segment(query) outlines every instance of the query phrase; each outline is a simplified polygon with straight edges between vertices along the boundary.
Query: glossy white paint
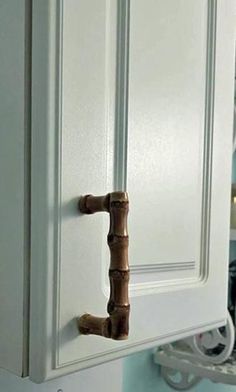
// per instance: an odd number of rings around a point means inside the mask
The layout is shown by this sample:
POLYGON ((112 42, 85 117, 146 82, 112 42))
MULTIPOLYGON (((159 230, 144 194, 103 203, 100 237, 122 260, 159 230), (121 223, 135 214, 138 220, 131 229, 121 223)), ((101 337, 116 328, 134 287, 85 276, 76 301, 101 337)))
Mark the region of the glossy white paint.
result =
POLYGON ((131 200, 132 215, 130 217, 130 231, 135 233, 135 240, 131 241, 131 263, 140 264, 176 263, 193 262, 197 264, 196 270, 198 275, 200 257, 202 193, 203 175, 203 151, 207 143, 207 136, 211 130, 204 125, 205 113, 206 78, 210 76, 211 71, 206 74, 206 52, 211 58, 211 47, 207 48, 207 1, 174 1, 150 0, 146 2, 140 0, 131 2, 130 41, 130 71, 128 139, 128 188, 131 200))
POLYGON ((234 57, 234 35, 233 0, 179 1, 177 7, 174 1, 133 0, 129 2, 73 0, 49 1, 33 1, 32 172, 32 239, 30 352, 30 378, 38 382, 123 356, 141 349, 180 338, 224 324, 226 315, 227 273, 229 230, 229 205, 232 139, 234 57), (86 193, 103 194, 119 187, 129 191, 131 206, 130 211, 131 305, 130 336, 128 342, 115 342, 93 336, 78 336, 75 318, 86 311, 104 316, 108 294, 107 273, 109 255, 106 244, 108 221, 103 215, 82 216, 77 213, 76 204, 79 196, 86 193), (129 102, 126 98, 129 86, 129 102))

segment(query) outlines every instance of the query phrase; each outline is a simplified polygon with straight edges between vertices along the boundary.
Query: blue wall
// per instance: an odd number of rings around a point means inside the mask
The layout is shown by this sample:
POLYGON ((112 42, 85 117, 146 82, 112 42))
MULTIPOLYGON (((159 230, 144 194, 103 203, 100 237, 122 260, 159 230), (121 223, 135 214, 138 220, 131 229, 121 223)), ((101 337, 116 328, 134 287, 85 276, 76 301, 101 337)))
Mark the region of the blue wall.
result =
MULTIPOLYGON (((173 392, 173 389, 167 386, 159 374, 160 368, 153 363, 152 355, 152 351, 148 350, 131 356, 124 359, 123 366, 124 366, 124 370, 123 392, 173 392)), ((232 386, 212 383, 212 382, 207 380, 203 380, 191 390, 194 392, 236 392, 236 386, 232 386)))
MULTIPOLYGON (((231 241, 230 246, 230 260, 236 259, 236 241, 231 241)), ((236 151, 233 155, 233 159, 232 172, 232 183, 236 183, 236 151)))
POLYGON ((232 182, 235 183, 236 183, 236 151, 233 155, 233 159, 232 174, 232 182))

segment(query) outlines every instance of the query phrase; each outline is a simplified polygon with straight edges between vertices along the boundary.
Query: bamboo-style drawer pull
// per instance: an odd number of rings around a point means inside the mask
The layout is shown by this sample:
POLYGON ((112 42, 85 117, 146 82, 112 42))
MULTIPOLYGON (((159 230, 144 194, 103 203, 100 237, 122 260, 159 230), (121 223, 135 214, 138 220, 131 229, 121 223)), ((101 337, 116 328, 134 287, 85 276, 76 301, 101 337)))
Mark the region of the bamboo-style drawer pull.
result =
POLYGON ((127 339, 129 330, 129 317, 130 309, 128 293, 129 274, 128 251, 128 243, 129 241, 127 229, 127 218, 129 207, 128 194, 125 192, 115 192, 99 197, 91 195, 82 196, 79 200, 79 211, 86 214, 91 214, 103 211, 108 212, 110 216, 110 227, 107 239, 108 245, 110 249, 110 267, 109 271, 110 289, 110 297, 107 306, 108 317, 103 318, 94 316, 89 314, 85 314, 78 318, 78 327, 81 334, 93 334, 117 340, 122 340, 127 339))

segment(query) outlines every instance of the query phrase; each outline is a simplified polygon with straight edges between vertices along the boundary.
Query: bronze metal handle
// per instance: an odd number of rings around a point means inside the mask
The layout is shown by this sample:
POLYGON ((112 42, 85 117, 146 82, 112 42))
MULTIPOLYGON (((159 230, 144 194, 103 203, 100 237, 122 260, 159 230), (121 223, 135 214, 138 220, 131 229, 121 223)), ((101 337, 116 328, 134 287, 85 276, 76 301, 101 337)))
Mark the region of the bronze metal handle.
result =
POLYGON ((129 330, 129 319, 130 309, 128 293, 129 274, 128 253, 128 245, 127 218, 129 207, 128 194, 125 192, 115 192, 99 197, 91 195, 82 196, 79 200, 79 211, 86 214, 91 214, 103 211, 108 212, 110 216, 110 227, 107 239, 108 245, 110 249, 110 266, 109 270, 110 290, 110 297, 107 306, 107 310, 109 317, 103 318, 94 316, 89 314, 85 314, 78 318, 78 327, 81 334, 93 334, 117 340, 122 340, 127 339, 129 330))

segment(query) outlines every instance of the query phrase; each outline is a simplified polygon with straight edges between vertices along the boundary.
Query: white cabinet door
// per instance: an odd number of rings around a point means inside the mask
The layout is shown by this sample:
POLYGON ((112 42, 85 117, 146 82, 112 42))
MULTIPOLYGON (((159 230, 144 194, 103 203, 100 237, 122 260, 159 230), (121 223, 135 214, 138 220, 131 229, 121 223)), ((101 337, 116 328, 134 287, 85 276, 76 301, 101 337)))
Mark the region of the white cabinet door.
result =
POLYGON ((107 361, 150 347, 223 325, 226 317, 230 187, 232 140, 234 60, 234 31, 233 0, 98 0, 35 1, 33 5, 32 99, 32 219, 31 313, 30 330, 30 378, 38 382, 107 361), (129 253, 131 276, 129 295, 131 307, 129 339, 119 342, 93 335, 79 335, 76 319, 86 312, 105 317, 109 291, 108 273, 109 250, 106 244, 109 222, 107 214, 81 215, 77 209, 78 198, 85 194, 104 195, 115 190, 128 191, 130 200, 129 227, 130 242, 129 253))

